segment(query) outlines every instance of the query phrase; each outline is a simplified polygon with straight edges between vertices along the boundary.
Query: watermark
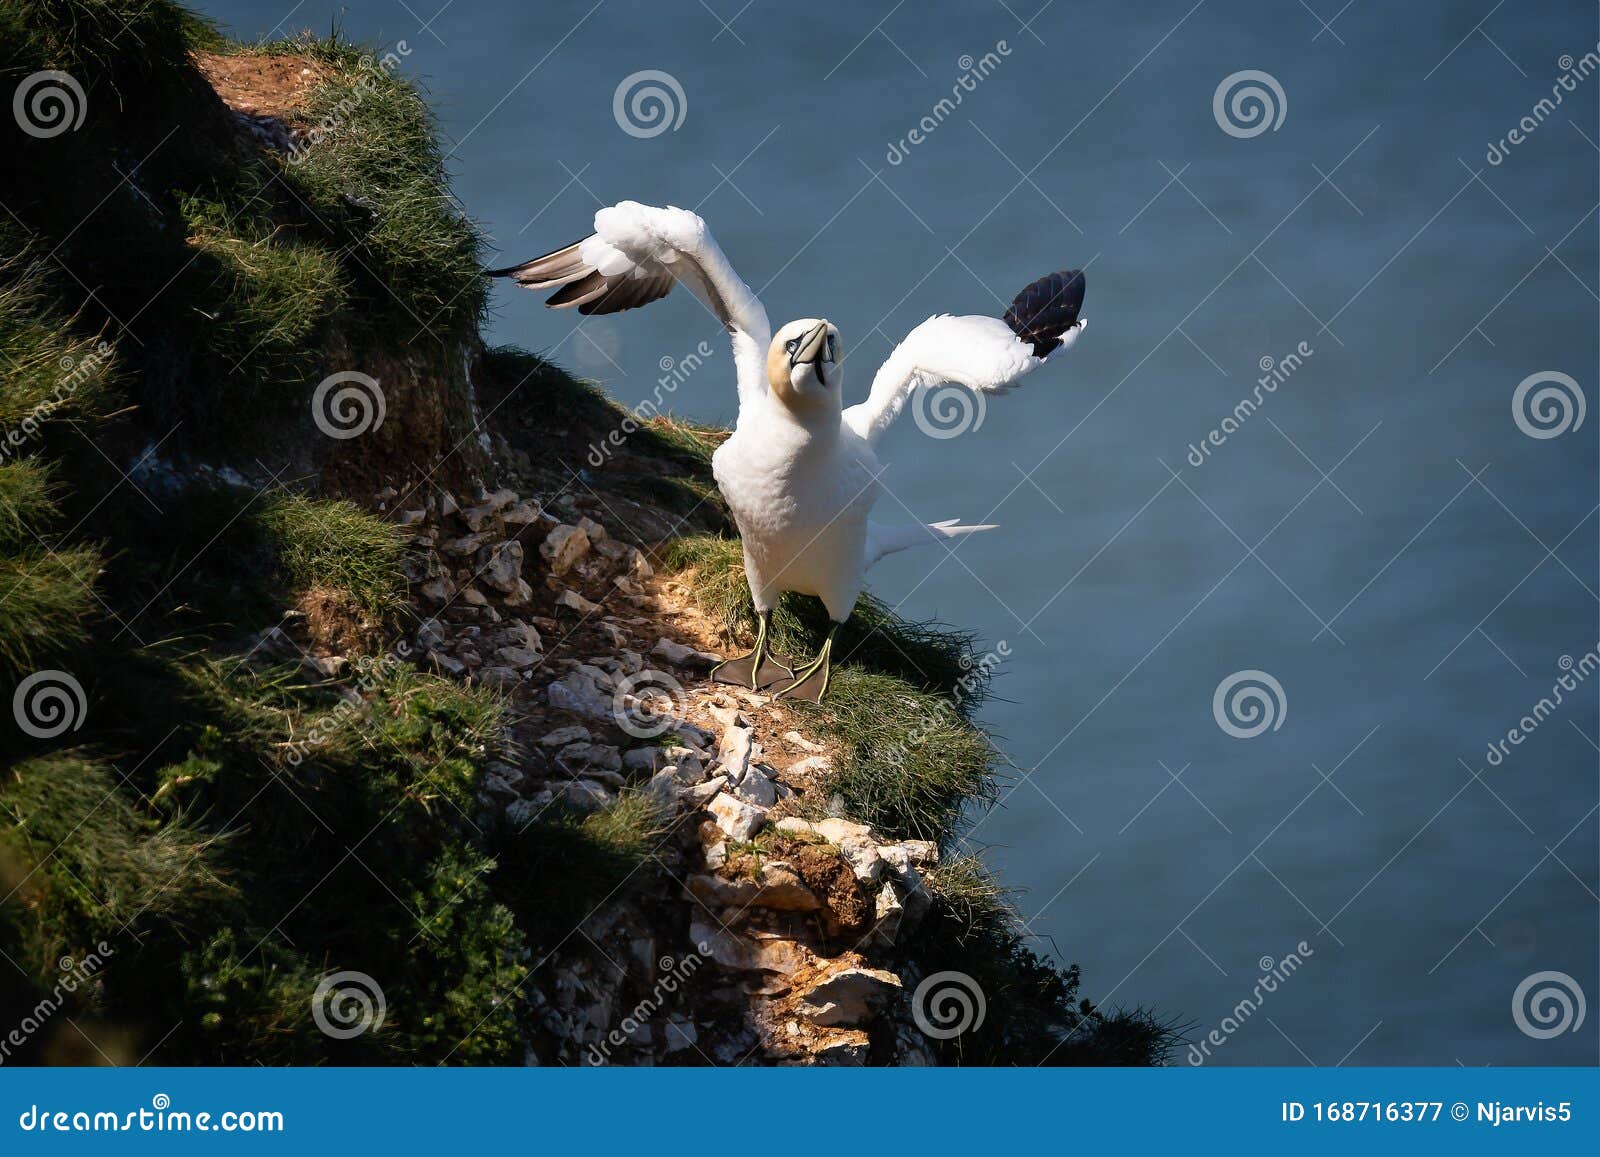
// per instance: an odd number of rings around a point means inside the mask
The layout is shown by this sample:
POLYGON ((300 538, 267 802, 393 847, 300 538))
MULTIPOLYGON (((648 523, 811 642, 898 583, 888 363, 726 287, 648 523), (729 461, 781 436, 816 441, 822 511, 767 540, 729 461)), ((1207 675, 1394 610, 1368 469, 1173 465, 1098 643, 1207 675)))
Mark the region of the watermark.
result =
POLYGON ((663 955, 657 962, 659 976, 650 993, 636 1004, 616 1027, 612 1028, 602 1040, 590 1044, 585 1060, 592 1066, 604 1065, 609 1061, 614 1050, 633 1041, 663 1007, 668 997, 675 995, 689 978, 703 965, 710 950, 708 944, 696 944, 697 950, 680 959, 663 955))
POLYGON ((314 125, 297 136, 289 147, 288 160, 291 165, 299 165, 307 159, 313 146, 323 137, 340 129, 358 107, 375 92, 380 81, 387 78, 411 52, 405 40, 396 41, 394 51, 384 53, 380 58, 365 54, 359 58, 354 79, 347 94, 339 99, 332 108, 314 125))
POLYGON ((1522 380, 1514 390, 1511 403, 1513 419, 1518 429, 1529 437, 1542 440, 1554 438, 1581 427, 1586 415, 1586 400, 1582 389, 1575 379, 1565 373, 1547 370, 1534 373, 1522 380))
POLYGON ((1262 670, 1245 669, 1229 675, 1218 684, 1213 697, 1213 715, 1219 727, 1227 734, 1237 739, 1255 738, 1268 730, 1278 731, 1287 717, 1287 701, 1283 686, 1274 676, 1262 670))
POLYGON ((975 657, 970 653, 964 653, 959 660, 960 667, 966 672, 957 682, 953 694, 956 705, 965 701, 967 697, 982 690, 1002 662, 1011 656, 1009 641, 1002 639, 992 649, 981 656, 975 657))
POLYGON ((1231 73, 1219 83, 1213 95, 1212 107, 1215 121, 1226 134, 1241 139, 1249 139, 1270 130, 1275 132, 1284 122, 1287 112, 1286 94, 1277 79, 1267 72, 1251 69, 1231 73))
POLYGON ((79 988, 90 983, 103 968, 106 959, 114 954, 114 950, 105 940, 96 943, 95 949, 79 960, 64 955, 58 962, 58 969, 61 975, 52 988, 27 1015, 0 1040, 0 1066, 9 1059, 14 1049, 19 1049, 53 1017, 79 988))
POLYGON ((1239 400, 1228 415, 1198 443, 1190 443, 1186 457, 1191 466, 1198 468, 1208 460, 1215 448, 1220 448, 1263 404, 1268 397, 1276 393, 1280 385, 1285 384, 1315 351, 1309 343, 1302 340, 1291 352, 1277 359, 1263 354, 1258 363, 1261 374, 1250 394, 1239 400))
POLYGON ((1584 1022, 1586 1015, 1586 1003, 1583 989, 1576 979, 1564 972, 1551 970, 1531 974, 1519 983, 1512 996, 1512 1018, 1518 1029, 1532 1039, 1550 1039, 1568 1032, 1577 1032, 1584 1022))
POLYGON ((659 416, 664 398, 672 394, 710 358, 714 356, 716 349, 708 342, 702 339, 688 355, 675 359, 669 355, 663 356, 658 363, 661 374, 650 398, 633 407, 614 430, 598 443, 591 443, 588 449, 587 462, 597 470, 645 423, 659 416))
POLYGON ((95 1132, 264 1132, 281 1133, 286 1130, 282 1111, 226 1110, 220 1112, 171 1110, 171 1097, 164 1093, 156 1093, 151 1100, 151 1106, 125 1112, 56 1110, 32 1104, 18 1116, 18 1124, 21 1131, 72 1133, 95 1132))
POLYGON ((904 162, 912 148, 927 140, 963 102, 966 95, 975 91, 981 82, 989 77, 1012 52, 1007 40, 997 40, 995 47, 976 60, 969 54, 963 55, 956 60, 961 73, 951 88, 949 97, 942 97, 900 140, 889 143, 885 156, 888 165, 897 166, 904 162))
POLYGON ((340 440, 353 439, 382 426, 386 415, 386 399, 378 380, 360 371, 349 370, 334 373, 322 380, 313 393, 311 403, 313 422, 325 436, 340 440))
POLYGON ((50 669, 36 672, 23 679, 15 689, 12 702, 14 719, 24 733, 36 739, 50 739, 81 727, 86 715, 86 696, 80 683, 70 672, 50 669))
POLYGON ((87 110, 86 94, 77 80, 65 71, 45 70, 31 74, 20 83, 14 92, 12 104, 14 119, 23 132, 38 139, 52 138, 77 129, 83 124, 87 110))
POLYGON ((683 87, 674 76, 661 70, 649 69, 635 72, 623 78, 614 91, 612 106, 614 120, 625 133, 639 139, 649 139, 679 128, 687 115, 687 100, 683 87))
POLYGON ((1263 1005, 1267 996, 1276 992, 1314 953, 1314 949, 1302 939, 1293 950, 1277 960, 1269 955, 1262 956, 1257 963, 1261 974, 1249 995, 1235 1005, 1227 1015, 1199 1041, 1190 1045, 1187 1055, 1188 1064, 1195 1067, 1201 1066, 1232 1038, 1263 1005))
POLYGON ((39 402, 12 428, 0 440, 0 458, 12 457, 29 442, 38 438, 50 416, 69 401, 112 357, 114 350, 110 343, 101 340, 91 351, 81 358, 62 356, 58 364, 63 373, 48 396, 39 402))
POLYGON ((646 669, 618 680, 612 701, 612 719, 618 727, 631 736, 642 739, 653 739, 675 729, 687 709, 688 697, 681 683, 670 674, 655 669, 646 669))
POLYGON ((312 1016, 318 1028, 330 1038, 341 1040, 351 1039, 381 1028, 386 1016, 387 1007, 383 991, 375 979, 363 972, 347 970, 326 975, 317 985, 310 999, 312 1016))
POLYGON ((926 435, 937 440, 947 440, 981 427, 986 415, 986 403, 984 393, 951 383, 944 383, 936 385, 920 386, 914 393, 911 401, 912 415, 917 428, 926 435))
POLYGON ((359 656, 351 662, 356 674, 350 685, 358 694, 354 697, 341 696, 329 711, 317 717, 302 735, 283 744, 285 761, 292 766, 298 766, 308 756, 355 720, 369 711, 369 699, 380 687, 391 672, 407 663, 413 654, 410 643, 402 638, 391 650, 376 658, 359 656))
POLYGON ((950 1040, 970 1031, 976 1032, 985 1022, 987 1007, 985 995, 980 985, 972 976, 960 971, 944 971, 928 975, 915 989, 912 999, 912 1014, 915 1025, 926 1035, 936 1040, 950 1040))
POLYGON ((1579 83, 1600 68, 1600 45, 1576 61, 1570 54, 1564 54, 1556 61, 1562 72, 1551 89, 1551 96, 1539 100, 1500 141, 1489 142, 1485 158, 1490 166, 1497 166, 1505 160, 1512 148, 1522 143, 1537 130, 1563 101, 1565 95, 1575 91, 1579 83))
POLYGON ((1539 700, 1520 719, 1517 724, 1508 729, 1503 739, 1489 742, 1486 755, 1488 764, 1498 768, 1510 754, 1510 748, 1519 746, 1541 726, 1565 701, 1565 696, 1573 692, 1600 667, 1600 643, 1575 661, 1568 655, 1562 655, 1556 662, 1562 673, 1552 685, 1550 693, 1539 700))

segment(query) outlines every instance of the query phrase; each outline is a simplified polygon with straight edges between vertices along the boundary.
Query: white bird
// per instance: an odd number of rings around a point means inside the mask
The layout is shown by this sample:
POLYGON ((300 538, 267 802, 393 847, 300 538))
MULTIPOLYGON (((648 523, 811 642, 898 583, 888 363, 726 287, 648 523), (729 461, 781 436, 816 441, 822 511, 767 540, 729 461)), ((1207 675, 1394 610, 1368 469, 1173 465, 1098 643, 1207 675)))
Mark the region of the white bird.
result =
POLYGON ((667 295, 675 281, 683 283, 715 314, 731 336, 740 401, 735 431, 713 455, 714 476, 741 533, 746 576, 759 622, 754 649, 713 669, 713 679, 818 702, 827 688, 834 637, 855 606, 866 570, 888 553, 994 528, 945 522, 882 524, 868 519, 881 490, 876 444, 916 388, 951 382, 984 393, 1003 393, 1057 351, 1071 347, 1087 325, 1078 315, 1086 288, 1081 271, 1064 271, 1041 278, 1019 294, 1004 317, 934 315, 913 329, 877 371, 866 401, 847 408, 842 405, 839 331, 826 319, 793 320, 773 334, 763 305, 732 267, 698 214, 625 201, 595 213, 593 235, 562 249, 490 275, 507 276, 533 290, 559 289, 545 304, 599 315, 641 306, 667 295), (818 656, 800 669, 769 650, 770 615, 783 591, 811 594, 823 602, 832 623, 818 656))

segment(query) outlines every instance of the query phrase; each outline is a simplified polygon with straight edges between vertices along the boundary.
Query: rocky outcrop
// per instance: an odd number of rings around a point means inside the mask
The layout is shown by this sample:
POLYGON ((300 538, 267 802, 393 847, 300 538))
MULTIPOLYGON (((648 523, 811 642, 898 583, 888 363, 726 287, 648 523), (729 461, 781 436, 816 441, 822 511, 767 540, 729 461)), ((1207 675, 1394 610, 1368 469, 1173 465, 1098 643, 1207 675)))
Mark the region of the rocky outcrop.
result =
POLYGON ((535 1015, 529 1057, 548 1063, 924 1063, 930 1054, 909 1013, 908 978, 887 965, 932 904, 921 874, 939 859, 933 843, 885 839, 865 825, 828 813, 816 785, 832 764, 828 747, 804 735, 787 708, 761 695, 710 684, 703 675, 718 658, 694 631, 676 639, 680 609, 644 554, 592 518, 502 489, 473 495, 440 494, 394 518, 411 538, 405 566, 421 621, 407 645, 420 660, 448 677, 490 685, 506 696, 513 721, 478 785, 481 805, 520 830, 558 811, 594 814, 631 792, 652 800, 668 832, 658 852, 658 903, 620 899, 592 914, 548 959, 548 981, 529 986, 535 1015))

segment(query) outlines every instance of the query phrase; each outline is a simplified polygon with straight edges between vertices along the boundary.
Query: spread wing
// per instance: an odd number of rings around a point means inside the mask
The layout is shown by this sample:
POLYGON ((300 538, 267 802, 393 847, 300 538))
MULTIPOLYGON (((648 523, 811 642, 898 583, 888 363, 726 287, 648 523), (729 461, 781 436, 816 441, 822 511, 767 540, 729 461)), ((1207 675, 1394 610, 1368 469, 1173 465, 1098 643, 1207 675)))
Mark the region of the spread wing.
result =
POLYGON ((1032 283, 1019 294, 1003 317, 935 315, 912 330, 891 354, 875 376, 867 401, 844 410, 843 423, 870 443, 875 443, 897 416, 915 388, 951 382, 985 393, 1003 394, 1058 350, 1070 349, 1087 325, 1079 316, 1086 288, 1083 272, 1070 270, 1053 273, 1032 283))
POLYGON ((607 314, 642 306, 668 295, 675 283, 682 282, 705 304, 729 333, 733 344, 741 407, 766 391, 763 361, 771 338, 770 324, 761 302, 734 270, 699 215, 674 207, 654 207, 628 201, 597 211, 592 236, 516 266, 489 271, 490 276, 508 276, 529 290, 557 290, 545 303, 552 308, 576 307, 581 314, 607 314))

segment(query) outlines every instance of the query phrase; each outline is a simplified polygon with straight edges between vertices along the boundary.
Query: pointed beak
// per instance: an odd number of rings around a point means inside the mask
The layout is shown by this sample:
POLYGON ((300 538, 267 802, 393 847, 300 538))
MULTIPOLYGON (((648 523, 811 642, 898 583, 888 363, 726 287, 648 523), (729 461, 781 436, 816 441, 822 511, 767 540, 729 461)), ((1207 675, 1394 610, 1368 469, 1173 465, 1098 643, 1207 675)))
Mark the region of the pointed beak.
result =
POLYGON ((826 343, 828 324, 824 319, 803 338, 791 360, 791 365, 814 363, 820 358, 826 343))

